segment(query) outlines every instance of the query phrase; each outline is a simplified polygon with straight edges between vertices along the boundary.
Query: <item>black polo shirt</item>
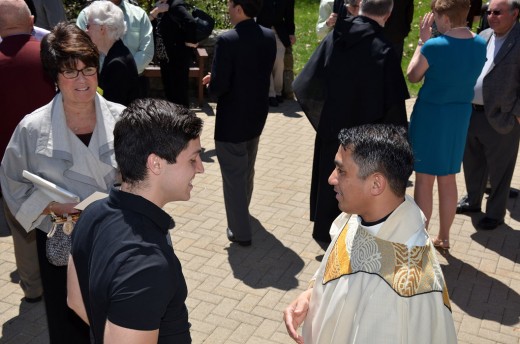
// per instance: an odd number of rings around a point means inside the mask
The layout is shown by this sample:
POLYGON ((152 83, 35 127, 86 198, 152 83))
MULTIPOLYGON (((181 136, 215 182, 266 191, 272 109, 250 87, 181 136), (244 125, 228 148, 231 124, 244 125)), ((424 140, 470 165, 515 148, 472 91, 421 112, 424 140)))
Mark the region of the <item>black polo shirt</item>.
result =
POLYGON ((151 202, 139 196, 112 188, 108 198, 93 203, 82 213, 72 235, 72 252, 82 294, 95 344, 103 342, 105 324, 107 319, 118 326, 145 331, 159 329, 159 343, 191 343, 187 309, 185 302, 187 295, 187 288, 180 263, 173 250, 168 230, 174 227, 174 221, 168 214, 151 202))

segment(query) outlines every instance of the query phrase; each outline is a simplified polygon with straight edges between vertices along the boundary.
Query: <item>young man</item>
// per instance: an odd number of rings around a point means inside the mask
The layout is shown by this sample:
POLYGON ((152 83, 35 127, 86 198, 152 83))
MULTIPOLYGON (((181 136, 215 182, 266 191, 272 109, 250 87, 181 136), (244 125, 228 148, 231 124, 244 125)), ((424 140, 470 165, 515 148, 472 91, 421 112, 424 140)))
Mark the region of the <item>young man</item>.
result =
POLYGON ((282 94, 284 78, 284 59, 286 49, 290 47, 296 43, 294 16, 294 12, 295 0, 264 0, 260 11, 256 17, 256 22, 261 25, 274 31, 276 39, 276 57, 270 78, 269 97, 269 105, 276 107, 282 102, 284 98, 282 94))
POLYGON ((169 230, 175 226, 172 218, 161 209, 168 202, 189 200, 194 176, 204 171, 200 157, 202 121, 190 110, 162 100, 144 99, 133 102, 122 114, 114 129, 114 146, 116 159, 122 176, 122 186, 112 188, 108 198, 94 203, 83 212, 73 232, 67 284, 69 306, 90 325, 94 343, 191 343, 187 310, 185 303, 187 289, 180 263, 173 250, 169 230))
POLYGON ((319 268, 311 282, 311 287, 290 304, 283 314, 288 333, 296 342, 308 344, 361 343, 456 343, 456 336, 447 289, 433 246, 424 227, 424 216, 413 200, 405 194, 406 185, 413 168, 413 156, 403 128, 385 125, 366 125, 340 131, 339 135, 340 145, 334 161, 336 166, 329 178, 329 182, 334 188, 341 212, 329 230, 334 239, 328 249, 319 268), (298 326, 304 321, 303 337, 297 333, 298 326))
POLYGON ((234 29, 219 36, 216 43, 211 73, 204 77, 203 84, 209 84, 209 92, 218 97, 217 104, 215 130, 215 148, 222 175, 225 206, 228 225, 227 236, 229 240, 243 246, 250 246, 252 241, 252 232, 249 209, 254 183, 254 169, 260 136, 266 122, 268 111, 268 98, 270 77, 276 53, 275 37, 273 31, 257 24, 253 18, 258 14, 263 0, 228 0, 228 12, 234 29))

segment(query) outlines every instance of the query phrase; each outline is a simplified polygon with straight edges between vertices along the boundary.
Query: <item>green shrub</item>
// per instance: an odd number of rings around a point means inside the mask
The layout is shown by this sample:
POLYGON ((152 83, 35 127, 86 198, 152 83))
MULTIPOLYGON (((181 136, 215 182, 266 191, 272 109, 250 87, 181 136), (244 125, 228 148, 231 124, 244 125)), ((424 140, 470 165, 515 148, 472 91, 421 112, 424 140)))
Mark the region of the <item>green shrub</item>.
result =
POLYGON ((87 6, 87 1, 85 0, 63 0, 63 2, 66 12, 68 20, 72 20, 76 19, 79 13, 83 8, 87 6))
POLYGON ((184 0, 188 3, 197 7, 205 11, 215 19, 215 29, 227 29, 232 27, 229 18, 227 10, 227 0, 184 0))
MULTIPOLYGON (((219 29, 230 28, 231 26, 227 13, 227 0, 184 0, 188 4, 193 5, 205 11, 213 17, 216 22, 215 27, 219 29)), ((76 19, 81 10, 88 5, 89 1, 85 0, 63 0, 67 15, 70 20, 76 19)), ((157 1, 149 0, 135 0, 144 10, 149 12, 157 1)))

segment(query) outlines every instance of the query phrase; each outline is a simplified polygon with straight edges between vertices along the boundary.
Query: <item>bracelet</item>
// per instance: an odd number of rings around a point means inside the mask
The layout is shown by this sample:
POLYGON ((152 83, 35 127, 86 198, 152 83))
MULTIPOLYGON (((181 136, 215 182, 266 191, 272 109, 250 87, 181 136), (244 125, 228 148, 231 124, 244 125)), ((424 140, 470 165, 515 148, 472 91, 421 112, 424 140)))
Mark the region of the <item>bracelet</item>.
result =
POLYGON ((419 39, 417 45, 419 46, 423 46, 424 45, 424 41, 421 40, 423 39, 419 39))

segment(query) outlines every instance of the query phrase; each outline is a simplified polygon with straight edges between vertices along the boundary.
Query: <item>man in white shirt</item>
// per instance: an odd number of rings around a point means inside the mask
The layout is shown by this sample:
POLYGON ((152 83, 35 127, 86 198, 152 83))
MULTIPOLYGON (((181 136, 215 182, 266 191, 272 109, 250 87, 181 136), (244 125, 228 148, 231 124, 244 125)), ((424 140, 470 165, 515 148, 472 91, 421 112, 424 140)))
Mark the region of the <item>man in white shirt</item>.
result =
POLYGON ((520 58, 520 26, 518 22, 520 7, 520 0, 491 0, 487 11, 490 28, 479 33, 487 42, 487 60, 476 83, 472 114, 468 131, 463 161, 464 174, 468 195, 460 200, 457 209, 457 214, 480 212, 483 196, 488 178, 491 186, 490 194, 486 205, 485 216, 478 221, 477 229, 492 230, 504 223, 504 219, 510 187, 518 154, 520 134, 520 66, 518 62, 520 58))

